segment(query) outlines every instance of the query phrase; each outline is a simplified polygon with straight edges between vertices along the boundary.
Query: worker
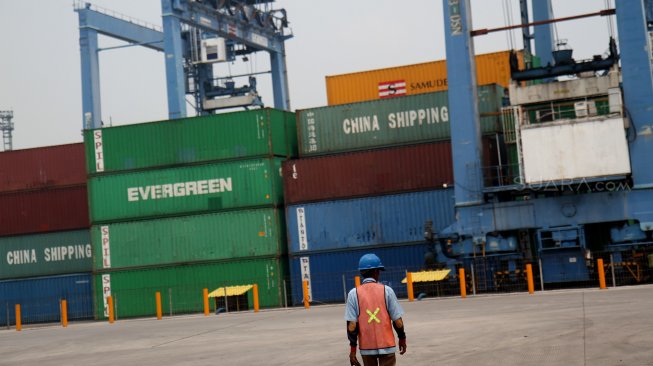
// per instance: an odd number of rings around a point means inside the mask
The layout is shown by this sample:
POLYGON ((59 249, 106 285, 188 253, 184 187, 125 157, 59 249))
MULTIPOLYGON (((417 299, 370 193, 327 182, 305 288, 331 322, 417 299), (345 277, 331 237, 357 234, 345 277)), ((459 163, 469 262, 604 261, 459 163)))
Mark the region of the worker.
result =
POLYGON ((356 356, 357 343, 360 343, 360 352, 364 366, 391 366, 396 364, 395 353, 398 349, 392 327, 396 330, 399 340, 399 351, 402 355, 406 352, 407 344, 402 317, 404 313, 392 288, 379 283, 380 271, 386 270, 376 254, 365 254, 360 259, 358 268, 363 279, 360 287, 352 289, 348 294, 345 315, 345 319, 347 323, 347 333, 350 344, 350 365, 361 366, 356 356))

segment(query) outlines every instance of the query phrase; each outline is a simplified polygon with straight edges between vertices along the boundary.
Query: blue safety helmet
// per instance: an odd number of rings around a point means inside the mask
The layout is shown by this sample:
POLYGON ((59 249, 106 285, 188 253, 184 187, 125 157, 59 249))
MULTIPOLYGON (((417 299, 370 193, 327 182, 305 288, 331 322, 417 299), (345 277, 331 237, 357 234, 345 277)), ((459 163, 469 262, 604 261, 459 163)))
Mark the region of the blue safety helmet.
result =
POLYGON ((362 256, 359 261, 359 268, 358 266, 359 271, 374 269, 386 270, 385 269, 379 257, 374 254, 370 253, 362 256))

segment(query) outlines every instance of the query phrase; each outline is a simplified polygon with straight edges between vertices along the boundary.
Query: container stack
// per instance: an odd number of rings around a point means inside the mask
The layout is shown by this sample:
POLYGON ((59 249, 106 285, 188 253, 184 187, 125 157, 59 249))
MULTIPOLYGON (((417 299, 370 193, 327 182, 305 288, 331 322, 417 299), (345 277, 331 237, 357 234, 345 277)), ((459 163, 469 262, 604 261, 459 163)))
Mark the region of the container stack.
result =
MULTIPOLYGON (((93 265, 98 319, 108 315, 107 298, 111 294, 119 317, 130 317, 156 314, 155 293, 160 291, 164 313, 198 312, 203 308, 202 292, 205 287, 211 292, 221 287, 258 284, 261 308, 283 304, 283 281, 287 271, 286 243, 281 172, 281 164, 284 159, 295 156, 297 149, 294 114, 270 109, 257 110, 85 131, 93 254, 93 265)), ((251 308, 253 303, 252 290, 240 295, 251 308)))
MULTIPOLYGON (((379 254, 387 269, 382 278, 401 296, 405 295, 405 287, 401 283, 406 271, 415 271, 426 267, 431 249, 423 240, 424 223, 430 219, 436 232, 454 223, 453 172, 450 138, 449 117, 447 91, 436 92, 309 109, 298 112, 299 159, 284 162, 284 184, 294 302, 302 301, 302 280, 309 281, 309 296, 313 302, 342 302, 347 290, 353 287, 359 258, 363 253, 372 252, 379 254)), ((501 129, 499 117, 504 88, 494 84, 479 87, 479 107, 483 140, 483 165, 498 165, 500 155, 497 149, 501 129)))
POLYGON ((68 316, 69 320, 93 318, 91 280, 92 254, 90 241, 86 181, 83 143, 66 145, 0 152, 0 259, 0 324, 6 325, 15 323, 15 305, 20 304, 23 323, 34 323, 60 320, 60 300, 65 299, 68 304, 68 316))

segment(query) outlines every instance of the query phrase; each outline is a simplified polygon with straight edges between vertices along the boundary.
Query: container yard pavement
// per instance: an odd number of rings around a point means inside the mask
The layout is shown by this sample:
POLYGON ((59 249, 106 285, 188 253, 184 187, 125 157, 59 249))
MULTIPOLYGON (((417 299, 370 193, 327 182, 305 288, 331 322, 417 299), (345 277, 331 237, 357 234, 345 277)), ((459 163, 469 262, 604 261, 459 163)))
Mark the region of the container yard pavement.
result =
MULTIPOLYGON (((653 285, 602 290, 573 290, 544 292, 533 295, 517 294, 461 298, 429 299, 411 303, 403 302, 408 340, 408 353, 397 358, 399 365, 653 365, 653 315, 653 285)), ((87 323, 71 323, 67 329, 56 326, 25 327, 20 333, 13 330, 0 330, 0 365, 268 365, 348 365, 348 348, 343 317, 343 305, 303 308, 279 310, 205 316, 195 315, 162 319, 119 320, 111 326, 107 322, 87 323)))

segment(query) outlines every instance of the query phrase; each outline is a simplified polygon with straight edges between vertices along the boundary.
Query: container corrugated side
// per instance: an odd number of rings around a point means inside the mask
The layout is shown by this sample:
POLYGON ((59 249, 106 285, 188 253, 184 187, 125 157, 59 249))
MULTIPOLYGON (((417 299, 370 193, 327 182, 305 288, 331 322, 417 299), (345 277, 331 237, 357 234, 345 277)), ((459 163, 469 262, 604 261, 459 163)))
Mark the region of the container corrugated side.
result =
POLYGON ((346 294, 355 286, 354 277, 359 276, 358 263, 361 256, 368 253, 373 253, 379 256, 386 269, 380 276, 380 281, 393 289, 399 298, 406 296, 406 285, 401 283, 406 271, 418 271, 425 268, 425 255, 430 250, 430 246, 426 244, 410 245, 352 250, 295 255, 290 258, 290 268, 292 291, 292 303, 297 304, 303 303, 302 280, 309 281, 311 300, 316 303, 325 303, 344 302, 346 294), (343 287, 343 277, 345 282, 343 287))
POLYGON ((340 200, 289 206, 286 209, 288 230, 289 250, 292 255, 304 252, 347 249, 359 247, 424 242, 424 223, 428 220, 433 220, 433 229, 438 232, 452 224, 455 220, 453 189, 440 190, 346 200, 340 200))
POLYGON ((280 165, 283 158, 267 158, 178 167, 165 169, 140 171, 91 177, 89 181, 89 190, 91 221, 97 223, 140 218, 150 218, 217 211, 240 208, 277 205, 283 203, 282 181, 280 175, 280 165))
POLYGON ((261 109, 249 111, 228 113, 206 116, 113 127, 84 131, 88 173, 93 174, 213 161, 268 156, 292 157, 297 155, 296 127, 293 113, 271 109, 261 109))
POLYGON ((0 238, 0 257, 2 261, 0 268, 0 279, 43 276, 73 273, 92 272, 92 251, 89 230, 83 230, 71 231, 30 235, 13 236, 0 238))
POLYGON ((19 192, 0 194, 0 236, 84 229, 88 229, 89 223, 87 193, 86 186, 60 188, 44 190, 19 192))
MULTIPOLYGON (((395 96, 420 94, 448 90, 446 60, 441 60, 423 63, 330 76, 326 76, 326 84, 328 105, 338 105, 386 98, 395 96), (393 87, 388 89, 388 84, 393 87), (401 92, 405 89, 405 93, 401 92)), ((510 51, 495 52, 476 56, 477 80, 478 85, 498 84, 507 88, 510 83, 510 51)), ((523 69, 523 51, 517 53, 520 66, 523 69)))
POLYGON ((67 299, 68 320, 93 319, 93 310, 92 277, 90 273, 30 278, 15 280, 0 280, 0 296, 2 308, 0 312, 0 325, 15 324, 15 304, 21 304, 21 317, 23 324, 49 322, 60 322, 60 299, 67 299), (9 314, 9 321, 6 319, 9 314))
MULTIPOLYGON (((283 305, 283 281, 287 274, 287 257, 238 260, 208 264, 200 264, 98 273, 94 275, 97 318, 106 318, 106 296, 111 295, 119 302, 118 316, 122 318, 154 315, 156 310, 155 303, 155 294, 158 290, 162 296, 162 308, 175 314, 203 312, 203 289, 207 288, 209 292, 224 286, 258 284, 260 307, 275 307, 283 305)), ((252 291, 248 291, 248 297, 250 310, 253 306, 252 291)), ((215 303, 211 299, 211 310, 215 310, 215 303)))
POLYGON ((271 208, 264 209, 231 211, 211 214, 175 217, 155 220, 148 220, 93 226, 91 230, 94 253, 96 253, 93 263, 94 270, 130 268, 180 263, 185 263, 265 256, 277 256, 287 253, 283 210, 271 208))
POLYGON ((84 150, 83 143, 73 144, 7 151, 0 153, 0 192, 7 192, 23 190, 30 190, 79 185, 83 185, 86 181, 84 150))
MULTIPOLYGON (((333 106, 307 109, 298 111, 298 132, 300 144, 300 156, 310 156, 415 143, 450 139, 450 125, 448 105, 448 91, 438 92, 333 106)), ((486 135, 500 131, 500 112, 502 104, 503 88, 497 85, 479 86, 478 93, 481 132, 486 135)))
POLYGON ((453 180, 451 146, 449 142, 435 143, 316 157, 287 161, 283 163, 283 170, 285 197, 287 204, 343 198, 370 196, 411 191, 429 190, 451 184, 453 180))

